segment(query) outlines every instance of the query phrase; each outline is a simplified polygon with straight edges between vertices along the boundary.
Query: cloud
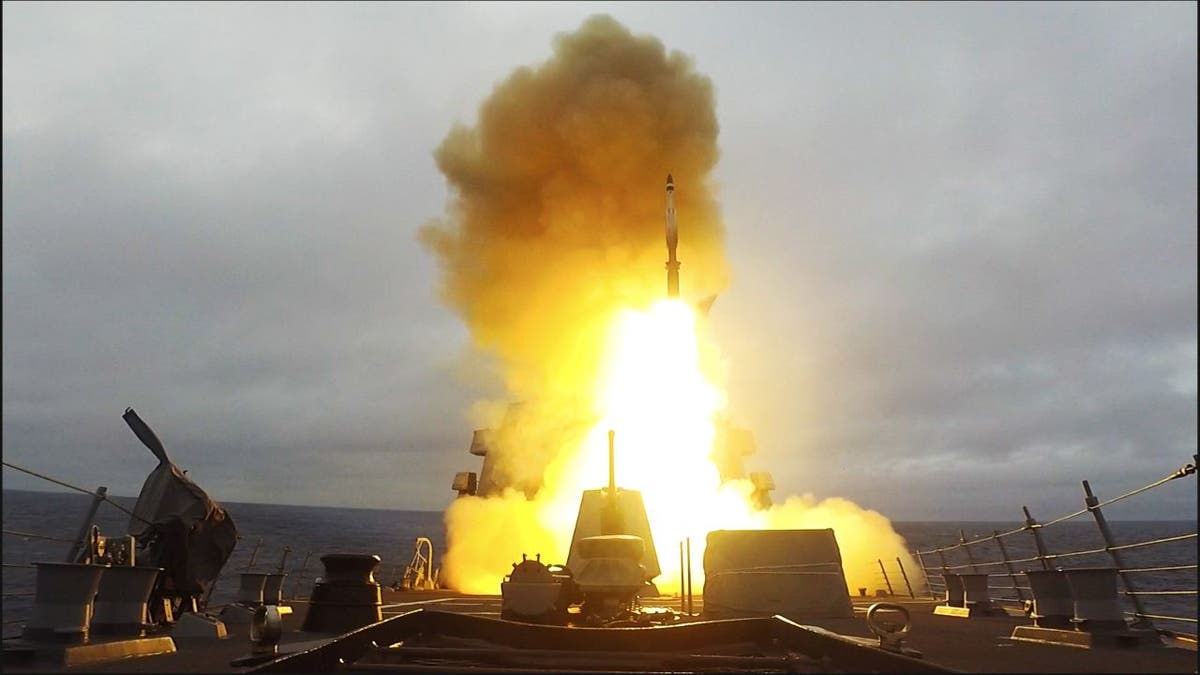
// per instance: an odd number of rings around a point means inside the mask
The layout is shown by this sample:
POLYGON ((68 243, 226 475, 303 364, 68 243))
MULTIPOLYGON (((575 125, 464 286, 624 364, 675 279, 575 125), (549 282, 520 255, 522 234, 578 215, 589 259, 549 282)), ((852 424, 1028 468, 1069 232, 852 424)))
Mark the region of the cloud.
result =
POLYGON ((732 282, 714 306, 711 322, 728 364, 731 410, 759 441, 751 467, 770 469, 782 492, 845 496, 894 518, 952 517, 986 501, 1004 512, 1067 485, 1058 510, 1075 509, 1079 477, 1108 493, 1169 471, 1196 453, 1196 8, 1188 4, 887 6, 809 5, 703 6, 680 12, 669 5, 529 6, 501 23, 483 6, 295 6, 4 4, 3 421, 4 456, 89 485, 104 477, 114 491, 135 491, 149 467, 118 415, 132 403, 218 498, 253 502, 280 480, 292 487, 285 501, 440 509, 452 471, 472 468, 466 449, 470 401, 496 394, 495 366, 469 355, 466 328, 437 302, 437 263, 416 243, 416 228, 442 211, 447 193, 432 154, 454 123, 469 119, 502 76, 550 55, 552 37, 600 10, 690 56, 715 89, 721 158, 714 171, 732 282), (879 488, 881 476, 913 489, 879 488))

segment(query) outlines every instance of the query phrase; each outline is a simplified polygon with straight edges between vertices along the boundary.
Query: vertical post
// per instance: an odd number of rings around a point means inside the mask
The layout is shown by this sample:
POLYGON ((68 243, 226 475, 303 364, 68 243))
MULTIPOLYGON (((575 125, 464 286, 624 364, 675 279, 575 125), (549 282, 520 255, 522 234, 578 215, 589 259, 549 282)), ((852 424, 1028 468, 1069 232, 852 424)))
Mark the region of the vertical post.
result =
POLYGON ((258 551, 263 541, 262 537, 259 537, 253 549, 246 565, 244 571, 249 572, 253 567, 256 557, 258 551))
POLYGON ((1050 570, 1049 556, 1040 532, 1041 525, 1037 523, 1031 515, 1028 507, 1023 505, 1022 507, 1025 517, 1025 529, 1032 533, 1038 553, 1038 557, 1042 565, 1044 570, 1050 570))
MULTIPOLYGON (((217 585, 223 576, 219 574, 217 578, 210 584, 206 592, 202 601, 202 606, 206 609, 217 585)), ((241 534, 235 534, 235 547, 237 542, 240 542, 243 538, 241 534)))
POLYGON ((1018 582, 1015 569, 1010 561, 1007 550, 999 531, 994 529, 993 534, 993 538, 996 542, 1002 554, 1003 561, 1013 585, 1018 600, 1025 601, 1024 593, 1018 582))
POLYGON ((217 585, 221 578, 219 575, 217 578, 213 580, 205 594, 202 602, 203 608, 207 608, 209 604, 210 599, 213 594, 217 585))
POLYGON ((615 460, 614 446, 615 430, 608 430, 608 449, 609 487, 610 499, 614 499, 616 490, 615 481, 615 460))
POLYGON ((280 575, 281 574, 285 573, 286 566, 286 562, 288 555, 291 551, 290 546, 285 545, 283 549, 279 565, 277 571, 280 575))
POLYGON ((390 577, 392 580, 392 588, 395 589, 400 588, 402 577, 399 570, 400 561, 402 558, 402 552, 395 557, 391 569, 392 571, 390 577))
POLYGON ((888 591, 889 596, 895 595, 894 594, 890 581, 883 563, 881 559, 877 559, 882 574, 888 591))
POLYGON ((312 553, 311 550, 307 551, 299 573, 294 574, 291 599, 297 597, 296 593, 300 575, 302 575, 306 568, 312 553))
POLYGON ((926 582, 926 588, 931 598, 936 597, 934 593, 931 585, 929 582, 929 569, 925 563, 921 551, 914 551, 926 582))
POLYGON ((686 537, 687 568, 687 583, 688 605, 688 615, 692 617, 694 610, 691 565, 690 537, 686 537))
POLYGON ((968 561, 968 565, 972 573, 978 573, 975 562, 970 550, 969 545, 965 537, 964 531, 961 528, 959 532, 960 536, 960 543, 966 555, 968 561))
POLYGON ((915 599, 916 597, 900 557, 896 558, 898 566, 911 598, 915 599))
POLYGON ((941 562, 942 570, 942 578, 943 592, 948 593, 948 583, 945 576, 949 573, 949 569, 943 548, 939 548, 937 550, 941 562))
POLYGON ((1132 594, 1136 590, 1130 578, 1126 573, 1124 564, 1119 551, 1115 550, 1116 543, 1105 518, 1099 506, 1099 500, 1093 493, 1088 481, 1084 480, 1082 484, 1085 495, 1085 505, 1092 514, 1103 538, 1108 552, 1117 568, 1118 574, 1126 590, 1125 596, 1133 603, 1136 614, 1134 623, 1148 628, 1153 626, 1151 620, 1144 617, 1145 610, 1138 596, 1132 594))
POLYGON ((77 562, 89 537, 89 533, 100 505, 106 498, 107 486, 100 486, 97 489, 84 521, 74 543, 67 556, 65 562, 72 563, 77 562))
POLYGON ((686 611, 686 582, 684 556, 684 543, 681 539, 679 543, 680 581, 680 612, 683 613, 686 611))

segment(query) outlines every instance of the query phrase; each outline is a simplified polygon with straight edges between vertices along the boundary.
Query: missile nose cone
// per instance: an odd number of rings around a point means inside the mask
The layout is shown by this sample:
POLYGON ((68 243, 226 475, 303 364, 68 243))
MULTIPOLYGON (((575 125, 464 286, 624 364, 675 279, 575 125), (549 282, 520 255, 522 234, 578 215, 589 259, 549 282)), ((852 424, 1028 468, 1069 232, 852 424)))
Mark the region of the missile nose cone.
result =
POLYGON ((673 190, 674 185, 673 184, 673 179, 671 174, 668 174, 666 184, 666 190, 673 190))

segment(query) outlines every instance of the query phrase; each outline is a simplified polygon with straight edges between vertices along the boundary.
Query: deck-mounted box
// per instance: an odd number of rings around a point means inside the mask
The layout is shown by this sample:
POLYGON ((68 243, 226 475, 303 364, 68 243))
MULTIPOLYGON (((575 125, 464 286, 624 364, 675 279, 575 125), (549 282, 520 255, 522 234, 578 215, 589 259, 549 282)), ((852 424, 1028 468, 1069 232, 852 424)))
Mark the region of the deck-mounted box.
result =
POLYGON ((284 581, 287 575, 284 573, 272 573, 266 575, 263 588, 263 604, 268 605, 277 606, 282 605, 282 594, 284 581))
POLYGON ((703 613, 706 618, 783 615, 789 617, 853 617, 853 612, 836 539, 832 529, 816 530, 719 530, 708 533, 703 563, 705 578, 703 590, 703 613))
POLYGON ((1033 619, 1034 625, 1017 626, 1011 635, 1011 640, 1089 648, 1118 646, 1123 647, 1159 646, 1161 642, 1157 632, 1149 629, 1133 629, 1126 624, 1119 596, 1117 568, 1068 568, 1050 571, 1026 572, 1035 595, 1033 619), (1047 622, 1045 614, 1054 611, 1051 622, 1047 622))
POLYGON ((1036 627, 1062 629, 1071 627, 1070 620, 1073 615, 1073 600, 1065 572, 1061 570, 1027 570, 1023 572, 1027 578, 1034 597, 1031 616, 1036 627))
POLYGON ((94 603, 91 631, 97 635, 115 635, 135 637, 143 635, 147 616, 147 602, 162 568, 115 565, 106 569, 101 577, 94 603))
POLYGON ((966 618, 1004 613, 992 600, 987 586, 989 575, 982 573, 944 573, 947 595, 946 602, 933 608, 936 615, 966 618))
POLYGON ((87 641, 94 605, 94 600, 103 574, 108 566, 50 562, 36 562, 35 596, 32 616, 23 629, 23 638, 30 641, 54 642, 70 644, 81 644, 87 641))

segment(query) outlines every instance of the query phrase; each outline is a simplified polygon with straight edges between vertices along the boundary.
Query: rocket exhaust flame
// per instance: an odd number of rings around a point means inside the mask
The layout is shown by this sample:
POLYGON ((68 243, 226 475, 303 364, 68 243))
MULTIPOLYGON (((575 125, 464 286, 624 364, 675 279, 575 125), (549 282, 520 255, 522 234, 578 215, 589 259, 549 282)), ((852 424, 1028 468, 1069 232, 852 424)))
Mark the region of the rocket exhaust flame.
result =
MULTIPOLYGON (((706 533, 714 529, 835 528, 851 586, 873 586, 877 558, 908 557, 903 542, 883 517, 842 500, 793 497, 765 511, 754 508, 750 480, 723 480, 711 459, 719 421, 726 417, 720 355, 692 306, 679 298, 679 255, 689 260, 689 297, 706 298, 725 288, 728 275, 721 221, 708 176, 718 157, 715 104, 711 81, 694 70, 689 59, 649 36, 635 36, 608 16, 589 18, 576 32, 556 37, 553 56, 540 66, 518 69, 483 101, 475 127, 455 126, 434 154, 452 192, 446 216, 423 227, 420 236, 442 264, 444 299, 465 318, 475 346, 497 359, 509 400, 526 401, 515 422, 489 442, 488 459, 510 484, 530 487, 456 499, 446 511, 448 549, 442 562, 442 581, 462 591, 496 593, 504 571, 524 553, 564 562, 583 490, 597 488, 605 475, 607 430, 622 431, 622 487, 642 492, 659 560, 670 560, 678 542, 690 537, 702 557, 706 533), (663 299, 660 275, 662 202, 653 188, 669 166, 666 212, 668 297, 663 299), (676 205, 687 217, 687 235, 680 243, 675 222, 676 205), (688 188, 675 195, 674 173, 688 188)), ((656 581, 661 589, 676 588, 678 571, 666 570, 656 581)), ((496 416, 473 418, 474 427, 497 427, 496 416)))

